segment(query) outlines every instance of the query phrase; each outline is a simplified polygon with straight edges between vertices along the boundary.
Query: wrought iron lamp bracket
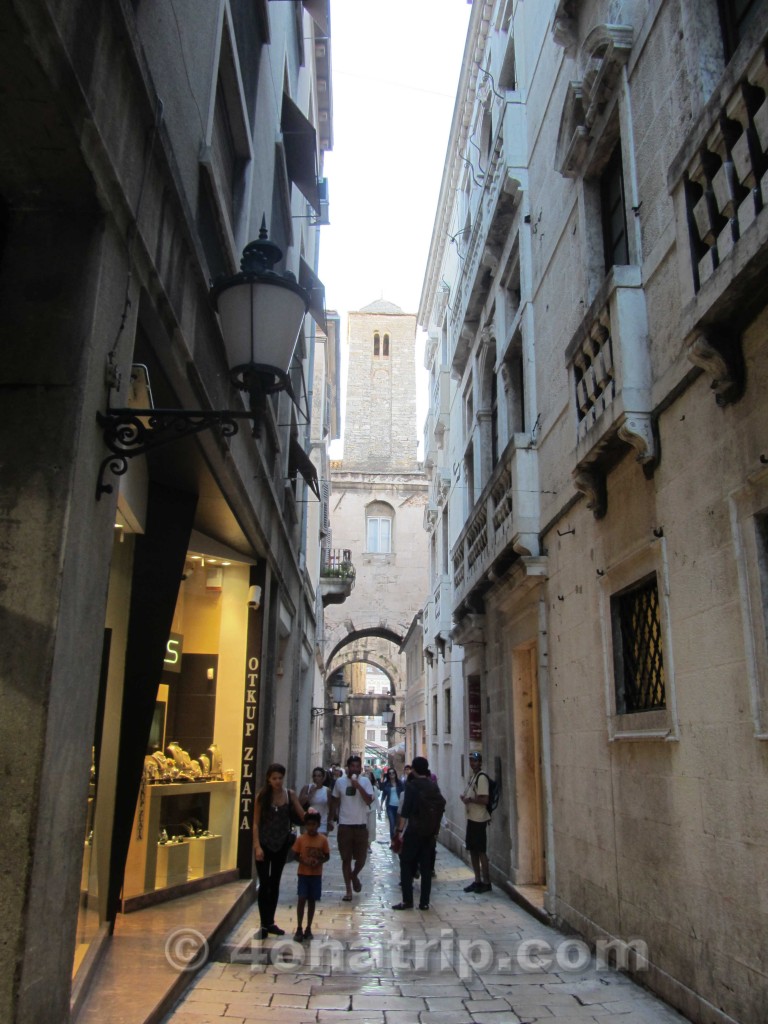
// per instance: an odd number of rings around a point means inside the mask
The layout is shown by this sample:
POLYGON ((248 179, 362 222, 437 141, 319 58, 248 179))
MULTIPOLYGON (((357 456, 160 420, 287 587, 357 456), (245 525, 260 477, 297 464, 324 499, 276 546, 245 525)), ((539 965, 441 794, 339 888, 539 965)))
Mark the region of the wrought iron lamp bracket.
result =
POLYGON ((257 419, 259 411, 210 411, 175 409, 162 409, 108 408, 106 413, 97 412, 97 421, 103 429, 104 441, 111 454, 101 461, 97 480, 96 501, 105 493, 113 493, 113 484, 103 482, 107 471, 116 476, 124 476, 129 466, 129 460, 145 454, 154 448, 215 427, 219 428, 223 437, 231 437, 239 431, 238 419, 257 419))
POLYGON ((311 707, 311 713, 312 719, 323 716, 329 714, 337 714, 337 707, 330 708, 322 707, 311 707))

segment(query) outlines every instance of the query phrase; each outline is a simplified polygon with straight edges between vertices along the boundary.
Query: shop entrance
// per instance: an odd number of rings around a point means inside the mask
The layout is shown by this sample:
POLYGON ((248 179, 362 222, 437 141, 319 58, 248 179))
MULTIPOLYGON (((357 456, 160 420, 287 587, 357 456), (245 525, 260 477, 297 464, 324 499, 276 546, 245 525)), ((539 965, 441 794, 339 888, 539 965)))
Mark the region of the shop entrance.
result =
POLYGON ((513 652, 513 706, 515 765, 515 783, 517 814, 517 841, 514 845, 517 852, 517 863, 514 870, 514 881, 517 886, 544 886, 546 882, 542 794, 541 741, 537 668, 537 649, 534 642, 517 648, 513 652))

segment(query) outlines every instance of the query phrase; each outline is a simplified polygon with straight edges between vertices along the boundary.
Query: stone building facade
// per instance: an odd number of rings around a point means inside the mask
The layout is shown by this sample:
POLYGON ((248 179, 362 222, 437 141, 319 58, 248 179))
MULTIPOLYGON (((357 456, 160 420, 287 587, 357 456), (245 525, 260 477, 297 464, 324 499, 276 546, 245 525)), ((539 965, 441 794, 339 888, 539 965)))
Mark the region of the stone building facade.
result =
MULTIPOLYGON (((467 751, 481 748, 487 770, 501 782, 501 801, 489 831, 493 881, 594 941, 614 939, 623 955, 634 941, 646 955, 626 959, 631 970, 695 1022, 749 1022, 763 1018, 768 999, 764 944, 767 910, 755 887, 768 865, 764 807, 768 791, 766 700, 767 515, 765 273, 768 258, 767 5, 699 0, 479 0, 473 9, 419 315, 429 333, 426 360, 431 377, 431 411, 425 434, 431 586, 423 615, 431 756, 441 777, 467 781, 467 751)), ((458 848, 465 818, 454 790, 446 839, 458 848)))
POLYGON ((399 648, 423 599, 427 578, 427 551, 422 527, 427 485, 422 466, 417 460, 415 365, 416 318, 387 300, 378 300, 361 310, 348 313, 348 369, 343 459, 332 464, 330 518, 334 547, 349 550, 355 570, 355 588, 343 606, 328 606, 325 617, 326 671, 361 662, 375 665, 389 677, 396 712, 393 728, 403 727, 406 660, 399 648))
POLYGON ((266 396, 255 436, 247 419, 198 433, 181 430, 170 443, 118 454, 107 445, 197 425, 196 418, 167 417, 158 410, 248 413, 248 400, 233 384, 211 280, 237 274, 243 248, 265 228, 281 253, 274 270, 291 273, 310 296, 313 316, 323 323, 322 287, 314 275, 324 206, 323 154, 332 138, 329 2, 269 3, 265 0, 190 0, 181 5, 155 3, 12 0, 0 15, 0 120, 5 150, 0 166, 0 332, 4 357, 0 380, 0 540, 4 553, 0 597, 2 668, 0 898, 5 920, 0 947, 0 1019, 11 1024, 57 1024, 78 1014, 97 980, 100 953, 120 939, 122 915, 133 896, 148 903, 222 881, 247 894, 252 870, 252 800, 268 762, 285 759, 292 776, 308 768, 310 708, 322 607, 316 602, 319 538, 315 469, 310 461, 307 381, 312 381, 313 317, 305 316, 288 370, 295 401, 283 390, 266 396), (126 433, 109 433, 120 408, 126 433))

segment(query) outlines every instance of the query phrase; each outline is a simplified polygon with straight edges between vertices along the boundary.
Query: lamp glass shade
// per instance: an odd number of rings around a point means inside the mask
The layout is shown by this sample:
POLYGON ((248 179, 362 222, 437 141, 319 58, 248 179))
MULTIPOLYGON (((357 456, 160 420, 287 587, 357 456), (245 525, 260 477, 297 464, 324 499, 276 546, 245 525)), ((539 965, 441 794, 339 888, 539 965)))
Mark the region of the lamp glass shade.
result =
POLYGON ((380 716, 383 724, 388 725, 392 723, 394 719, 394 712, 390 710, 386 710, 381 712, 380 716))
POLYGON ((275 278, 271 280, 266 278, 239 282, 223 289, 218 294, 217 305, 230 368, 254 365, 274 367, 282 373, 288 371, 308 305, 306 292, 292 281, 275 278))
POLYGON ((346 701, 349 695, 349 687, 345 684, 334 684, 331 688, 333 701, 337 703, 342 703, 346 701))

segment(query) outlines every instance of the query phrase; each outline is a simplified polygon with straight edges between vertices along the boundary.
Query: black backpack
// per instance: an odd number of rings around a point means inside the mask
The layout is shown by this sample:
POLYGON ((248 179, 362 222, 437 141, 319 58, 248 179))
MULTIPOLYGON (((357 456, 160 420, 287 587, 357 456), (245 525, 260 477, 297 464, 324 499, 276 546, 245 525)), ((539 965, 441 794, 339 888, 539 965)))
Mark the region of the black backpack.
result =
POLYGON ((486 772, 480 771, 477 776, 483 775, 488 779, 489 789, 487 809, 490 815, 498 807, 500 796, 500 788, 498 782, 486 773, 486 772))
POLYGON ((417 798, 415 802, 414 810, 408 822, 408 829, 413 829, 415 835, 427 837, 436 836, 440 829, 443 815, 446 805, 446 801, 435 782, 428 778, 414 778, 407 784, 416 787, 417 798))

